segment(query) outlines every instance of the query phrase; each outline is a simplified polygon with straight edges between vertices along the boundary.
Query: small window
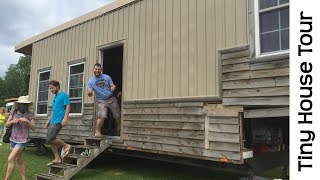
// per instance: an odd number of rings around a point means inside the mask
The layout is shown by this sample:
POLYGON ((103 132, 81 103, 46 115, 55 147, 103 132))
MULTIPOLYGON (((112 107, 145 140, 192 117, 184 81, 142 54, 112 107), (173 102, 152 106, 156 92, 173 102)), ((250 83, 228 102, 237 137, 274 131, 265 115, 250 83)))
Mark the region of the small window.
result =
POLYGON ((81 64, 77 64, 71 65, 69 67, 69 86, 68 90, 70 98, 70 103, 71 109, 70 113, 79 114, 83 113, 82 112, 83 96, 83 85, 84 85, 83 81, 84 67, 84 63, 79 63, 81 64))
POLYGON ((37 95, 37 100, 36 111, 38 115, 47 115, 48 109, 48 84, 50 76, 50 71, 39 72, 39 77, 37 95))
POLYGON ((284 52, 289 50, 289 0, 256 0, 256 29, 257 27, 256 36, 256 46, 257 54, 260 55, 279 53, 284 52))

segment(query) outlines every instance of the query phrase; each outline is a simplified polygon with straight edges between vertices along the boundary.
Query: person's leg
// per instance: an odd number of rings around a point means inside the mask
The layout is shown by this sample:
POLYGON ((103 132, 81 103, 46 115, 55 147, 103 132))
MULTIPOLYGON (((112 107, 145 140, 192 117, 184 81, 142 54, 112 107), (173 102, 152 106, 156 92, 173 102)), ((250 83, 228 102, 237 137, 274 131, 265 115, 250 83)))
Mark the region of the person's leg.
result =
POLYGON ((0 145, 2 145, 2 135, 4 127, 5 126, 0 126, 0 145))
POLYGON ((109 105, 110 109, 112 112, 113 118, 114 118, 116 122, 115 125, 116 135, 120 135, 121 123, 121 118, 120 109, 116 98, 114 97, 113 96, 111 101, 109 101, 109 105))
POLYGON ((99 100, 98 103, 98 116, 95 129, 95 136, 99 136, 103 135, 101 133, 101 129, 103 126, 105 117, 107 113, 106 101, 104 100, 99 100))
POLYGON ((46 164, 49 165, 53 163, 57 163, 61 162, 60 156, 58 150, 58 146, 59 148, 60 144, 56 142, 56 138, 62 127, 62 125, 60 124, 51 124, 48 129, 47 135, 46 138, 46 142, 51 145, 51 147, 54 157, 54 161, 53 159, 50 163, 46 164))
POLYGON ((61 161, 60 156, 58 150, 58 146, 56 144, 52 143, 49 145, 51 145, 51 149, 53 153, 54 157, 54 160, 51 161, 55 163, 60 163, 61 161))
POLYGON ((20 152, 21 154, 23 150, 23 148, 17 147, 13 147, 15 146, 15 142, 13 146, 10 142, 11 148, 13 148, 8 158, 8 163, 6 175, 5 180, 9 180, 13 172, 14 168, 14 162, 20 152))
POLYGON ((19 152, 21 153, 18 153, 16 158, 18 165, 21 177, 22 177, 22 180, 25 180, 26 179, 26 175, 25 166, 24 164, 22 154, 23 156, 23 151, 19 152))
MULTIPOLYGON (((55 139, 51 141, 51 146, 53 145, 57 147, 56 151, 58 159, 60 160, 60 157, 58 151, 58 147, 60 147, 58 146, 63 147, 64 154, 65 154, 70 150, 71 146, 71 145, 68 144, 63 141, 64 140, 59 139, 55 139)), ((55 155, 55 161, 56 159, 56 153, 55 155)))

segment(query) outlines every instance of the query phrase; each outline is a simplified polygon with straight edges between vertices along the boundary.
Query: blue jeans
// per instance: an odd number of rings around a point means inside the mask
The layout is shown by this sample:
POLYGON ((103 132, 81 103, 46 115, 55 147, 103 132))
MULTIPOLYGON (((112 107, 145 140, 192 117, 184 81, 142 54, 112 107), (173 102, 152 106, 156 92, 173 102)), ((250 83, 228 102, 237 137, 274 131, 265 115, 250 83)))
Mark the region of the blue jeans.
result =
POLYGON ((19 148, 23 148, 27 146, 27 142, 25 143, 18 143, 10 141, 10 148, 11 150, 15 148, 15 147, 19 148))
POLYGON ((0 144, 2 141, 2 135, 4 127, 5 126, 0 126, 0 144))

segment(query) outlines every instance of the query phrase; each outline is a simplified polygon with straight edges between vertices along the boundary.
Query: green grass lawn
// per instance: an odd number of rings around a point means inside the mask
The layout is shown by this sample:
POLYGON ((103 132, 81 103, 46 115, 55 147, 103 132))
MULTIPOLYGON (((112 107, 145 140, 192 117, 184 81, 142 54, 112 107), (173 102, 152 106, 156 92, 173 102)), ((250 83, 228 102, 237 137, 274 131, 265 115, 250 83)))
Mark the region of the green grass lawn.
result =
MULTIPOLYGON (((85 168, 72 178, 74 180, 109 180, 153 180, 224 180, 238 180, 240 175, 231 173, 221 172, 190 166, 183 165, 164 162, 145 159, 105 154, 100 156, 92 163, 90 168, 85 168)), ((26 167, 27 179, 35 179, 34 174, 42 172, 48 172, 48 167, 45 165, 52 160, 53 156, 51 152, 49 152, 44 155, 37 155, 35 152, 36 147, 28 146, 24 152, 24 160, 26 167)), ((7 158, 10 152, 9 144, 0 145, 0 179, 4 179, 6 173, 7 163, 7 158)), ((19 174, 17 164, 11 180, 21 179, 19 174)), ((270 173, 274 175, 270 177, 279 176, 274 174, 274 170, 270 173)))
MULTIPOLYGON (((86 168, 81 171, 71 179, 78 180, 83 180, 92 179, 97 180, 101 179, 124 180, 128 179, 133 180, 185 180, 204 179, 202 180, 238 179, 238 175, 234 174, 218 172, 214 172, 210 170, 188 166, 169 163, 144 159, 123 156, 119 156, 106 154, 101 156, 96 159, 91 168, 86 168)), ((35 179, 34 174, 42 172, 48 172, 48 167, 45 165, 54 158, 50 152, 45 155, 37 155, 35 152, 35 147, 29 146, 24 150, 24 160, 26 167, 27 179, 35 179)), ((7 158, 10 152, 9 144, 3 144, 0 148, 0 179, 4 179, 6 173, 7 163, 7 158)), ((16 164, 12 179, 14 180, 21 179, 19 173, 17 165, 16 164)))

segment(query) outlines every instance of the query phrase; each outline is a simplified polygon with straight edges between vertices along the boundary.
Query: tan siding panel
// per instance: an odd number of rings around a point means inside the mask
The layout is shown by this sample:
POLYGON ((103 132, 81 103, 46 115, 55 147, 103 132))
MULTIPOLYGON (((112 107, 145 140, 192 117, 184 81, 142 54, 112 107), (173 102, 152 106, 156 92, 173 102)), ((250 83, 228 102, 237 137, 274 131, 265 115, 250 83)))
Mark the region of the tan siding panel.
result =
POLYGON ((165 16, 166 18, 165 0, 161 1, 159 1, 159 43, 158 53, 159 51, 158 68, 158 98, 162 98, 165 97, 165 76, 166 78, 165 71, 165 44, 165 20, 166 22, 165 16))
POLYGON ((119 10, 118 21, 118 31, 117 36, 118 40, 124 39, 123 38, 124 35, 123 34, 124 28, 123 30, 124 26, 124 8, 122 8, 119 10))
POLYGON ((132 93, 133 89, 133 67, 134 49, 134 36, 133 32, 134 24, 134 7, 132 4, 129 8, 129 12, 128 13, 129 18, 128 37, 128 54, 127 77, 127 86, 126 91, 127 89, 127 95, 128 99, 132 99, 133 97, 132 93))
POLYGON ((152 80, 151 76, 152 72, 152 31, 152 0, 147 0, 146 3, 146 33, 145 38, 146 42, 145 53, 145 72, 144 76, 145 80, 145 90, 144 88, 145 95, 144 93, 145 98, 150 98, 151 96, 151 86, 152 80))
POLYGON ((108 30, 108 34, 107 32, 108 39, 108 43, 112 42, 113 40, 113 28, 114 20, 113 22, 114 12, 112 12, 108 14, 108 27, 109 25, 108 30))
POLYGON ((237 0, 225 0, 225 20, 226 42, 226 47, 233 47, 235 46, 236 36, 235 38, 236 33, 236 29, 235 24, 236 26, 235 17, 235 10, 236 12, 235 1, 237 0))
POLYGON ((177 0, 173 1, 173 17, 172 15, 173 21, 173 48, 172 52, 173 54, 173 80, 173 96, 175 97, 179 97, 180 95, 181 88, 180 84, 181 74, 181 20, 180 22, 181 14, 181 0, 177 0))
POLYGON ((133 41, 134 41, 133 47, 134 51, 134 56, 132 60, 133 62, 133 85, 132 94, 132 98, 136 99, 138 98, 139 86, 139 59, 140 41, 140 2, 138 2, 134 4, 134 27, 133 31, 134 37, 133 41))
POLYGON ((119 11, 114 11, 113 22, 113 32, 112 37, 113 37, 112 41, 114 41, 118 40, 118 32, 119 16, 119 11))
POLYGON ((196 8, 197 14, 196 13, 197 21, 197 44, 196 42, 197 48, 197 55, 196 59, 197 67, 197 73, 196 77, 197 85, 197 95, 201 95, 202 96, 207 95, 206 92, 207 87, 206 86, 207 79, 206 74, 206 30, 206 14, 205 10, 206 7, 205 0, 197 0, 197 6, 196 4, 197 10, 196 8))
POLYGON ((215 88, 216 84, 216 75, 215 75, 217 70, 216 61, 216 53, 215 48, 216 50, 215 41, 215 15, 214 17, 215 9, 215 1, 210 0, 206 0, 206 10, 205 8, 206 16, 206 89, 206 94, 209 95, 216 95, 215 88))
POLYGON ((197 71, 197 66, 198 66, 196 57, 197 53, 196 50, 196 46, 197 40, 196 42, 197 37, 196 20, 197 22, 196 11, 196 0, 189 0, 189 47, 188 51, 189 59, 189 96, 195 96, 197 93, 197 83, 196 79, 197 71))
POLYGON ((124 10, 124 23, 123 38, 127 39, 124 47, 124 57, 123 68, 124 66, 123 73, 123 89, 122 87, 123 93, 123 100, 128 99, 128 93, 127 95, 128 90, 127 85, 129 76, 127 70, 128 72, 128 45, 129 23, 129 7, 125 7, 124 10))
POLYGON ((151 75, 152 79, 151 84, 151 98, 157 98, 158 96, 157 91, 158 93, 158 57, 159 51, 158 53, 159 41, 159 34, 158 36, 159 31, 158 26, 159 28, 159 1, 157 0, 153 0, 153 4, 152 9, 153 9, 152 20, 152 71, 151 75))
POLYGON ((188 96, 189 83, 188 75, 189 77, 189 67, 188 63, 189 59, 188 52, 189 41, 188 31, 189 26, 188 25, 189 20, 188 9, 188 4, 189 0, 184 0, 186 1, 181 2, 181 77, 180 88, 181 92, 182 93, 179 95, 183 97, 188 96))
POLYGON ((173 49, 172 51, 173 45, 173 19, 173 1, 171 0, 166 0, 165 3, 165 14, 166 12, 165 19, 165 66, 165 87, 164 85, 165 93, 165 97, 172 97, 172 90, 174 86, 173 83, 173 62, 172 57, 173 49))
POLYGON ((235 41, 236 46, 243 45, 247 44, 247 33, 248 35, 247 28, 248 24, 247 23, 248 10, 247 9, 247 0, 235 0, 236 6, 235 4, 236 18, 235 22, 236 30, 236 43, 235 41))
POLYGON ((139 34, 140 32, 139 39, 139 57, 137 61, 137 62, 139 66, 137 74, 138 74, 138 98, 145 98, 145 68, 146 44, 146 1, 141 1, 140 13, 139 17, 140 21, 140 27, 139 34))

